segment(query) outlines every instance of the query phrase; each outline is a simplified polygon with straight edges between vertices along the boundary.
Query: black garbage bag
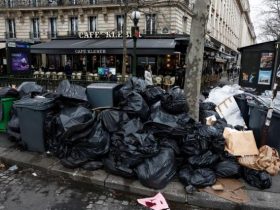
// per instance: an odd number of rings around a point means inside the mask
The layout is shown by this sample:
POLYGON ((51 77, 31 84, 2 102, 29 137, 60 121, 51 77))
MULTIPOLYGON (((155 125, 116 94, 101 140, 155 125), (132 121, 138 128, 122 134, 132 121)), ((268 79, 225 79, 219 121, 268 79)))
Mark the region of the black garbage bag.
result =
POLYGON ((212 138, 210 139, 220 137, 223 135, 219 132, 220 131, 213 126, 203 125, 201 126, 200 126, 198 130, 199 134, 200 135, 206 138, 212 138))
POLYGON ((68 149, 68 154, 62 158, 61 159, 60 161, 63 166, 67 168, 72 169, 78 168, 85 164, 87 161, 88 163, 88 159, 85 155, 83 148, 79 147, 74 147, 70 149, 68 149))
POLYGON ((222 154, 224 152, 225 148, 225 139, 222 137, 218 137, 216 138, 212 138, 210 144, 210 148, 213 153, 218 154, 222 154))
POLYGON ((162 97, 161 102, 162 107, 169 113, 172 114, 180 114, 184 112, 188 112, 189 110, 185 94, 183 90, 178 87, 173 87, 165 93, 162 97))
POLYGON ((216 105, 214 103, 210 102, 203 102, 199 104, 199 110, 201 111, 202 110, 215 111, 216 105))
POLYGON ((216 154, 214 154, 210 151, 207 151, 207 152, 201 155, 196 155, 189 158, 188 159, 188 163, 192 165, 195 168, 207 168, 212 167, 218 162, 219 158, 220 157, 216 154))
POLYGON ((35 94, 42 94, 44 91, 43 87, 37 84, 35 83, 37 82, 23 82, 17 89, 17 90, 19 93, 20 97, 27 96, 25 95, 29 95, 33 96, 35 94))
POLYGON ((132 178, 136 176, 134 170, 127 167, 123 167, 120 162, 118 162, 117 158, 116 160, 116 156, 109 154, 109 156, 103 159, 103 162, 105 170, 109 173, 120 176, 127 178, 132 178))
POLYGON ((58 123, 60 125, 59 127, 61 131, 57 135, 61 134, 60 139, 61 139, 65 142, 75 142, 86 137, 91 133, 92 129, 95 119, 90 110, 87 109, 81 106, 79 107, 75 107, 62 110, 59 116, 58 123))
POLYGON ((216 176, 213 170, 206 168, 193 170, 190 166, 184 168, 179 171, 179 180, 186 186, 192 185, 193 186, 200 188, 214 185, 216 182, 216 176))
POLYGON ((158 138, 163 138, 167 136, 175 138, 182 138, 186 135, 187 135, 189 131, 187 129, 181 128, 175 127, 177 128, 173 128, 167 125, 161 123, 151 122, 146 122, 143 127, 143 130, 146 132, 150 132, 155 136, 158 138))
POLYGON ((150 105, 151 105, 161 100, 162 95, 163 97, 164 91, 161 87, 157 86, 148 86, 144 91, 142 94, 146 102, 150 105))
POLYGON ((133 91, 139 93, 139 94, 143 93, 147 86, 146 81, 142 79, 135 77, 131 77, 119 91, 119 98, 120 96, 121 100, 125 100, 129 94, 133 91))
POLYGON ((134 92, 129 93, 127 97, 124 101, 121 102, 121 109, 129 114, 129 116, 134 117, 139 117, 143 120, 145 121, 149 118, 150 112, 149 107, 146 103, 142 96, 136 92, 132 91, 134 92))
POLYGON ((225 160, 217 164, 214 169, 217 176, 223 178, 239 178, 241 174, 241 166, 237 163, 239 162, 229 160, 225 160))
POLYGON ((136 133, 141 130, 142 130, 143 126, 142 122, 141 122, 140 118, 136 118, 138 119, 133 119, 122 125, 121 129, 123 132, 125 136, 127 136, 131 134, 136 133))
POLYGON ((103 168, 103 164, 102 161, 91 161, 89 162, 88 162, 81 166, 82 169, 89 171, 93 171, 103 168))
POLYGON ((175 154, 172 148, 162 148, 159 153, 159 154, 151 158, 145 159, 145 160, 142 164, 138 165, 135 171, 139 180, 144 186, 155 189, 162 189, 169 183, 176 173, 176 165, 175 154))
POLYGON ((18 98, 19 96, 19 92, 17 91, 18 90, 10 87, 4 87, 0 89, 0 98, 7 98, 9 97, 14 98, 18 98))
POLYGON ((111 110, 105 110, 100 113, 98 117, 101 121, 103 125, 109 133, 110 132, 114 132, 119 131, 120 127, 122 122, 125 122, 129 120, 129 119, 128 115, 125 112, 116 110, 109 109, 111 110))
POLYGON ((166 137, 160 140, 160 146, 165 148, 169 148, 173 149, 173 150, 178 157, 181 153, 180 148, 176 140, 174 139, 168 138, 170 137, 166 137))
POLYGON ((182 153, 188 156, 192 156, 199 155, 206 153, 209 149, 209 146, 210 144, 207 139, 200 136, 197 133, 194 133, 186 135, 182 142, 181 149, 182 153))
POLYGON ((64 80, 60 82, 58 88, 57 86, 56 92, 66 98, 71 99, 83 101, 88 101, 86 93, 86 88, 83 87, 78 85, 72 84, 67 80, 64 80))
POLYGON ((109 133, 105 130, 100 122, 98 122, 94 127, 94 129, 92 133, 87 137, 87 141, 84 143, 81 144, 84 145, 84 150, 86 154, 86 157, 91 160, 94 160, 101 157, 105 155, 109 152, 110 146, 110 137, 109 133))
POLYGON ((159 152, 159 147, 158 143, 152 134, 146 133, 136 133, 125 136, 122 135, 124 134, 113 134, 112 138, 111 139, 112 146, 111 147, 111 152, 113 152, 117 159, 121 162, 123 166, 125 166, 129 168, 133 168, 139 164, 142 163, 145 158, 153 157, 155 155, 159 152))
POLYGON ((256 187, 260 189, 267 189, 271 187, 272 183, 272 179, 270 175, 265 171, 259 171, 243 167, 243 177, 246 182, 252 186, 256 187))
POLYGON ((180 114, 174 115, 167 112, 162 108, 161 107, 161 102, 158 102, 151 106, 151 116, 150 114, 151 119, 153 122, 158 123, 169 126, 173 128, 177 128, 181 129, 186 128, 191 124, 192 126, 194 123, 193 119, 190 118, 188 114, 184 112, 180 114))

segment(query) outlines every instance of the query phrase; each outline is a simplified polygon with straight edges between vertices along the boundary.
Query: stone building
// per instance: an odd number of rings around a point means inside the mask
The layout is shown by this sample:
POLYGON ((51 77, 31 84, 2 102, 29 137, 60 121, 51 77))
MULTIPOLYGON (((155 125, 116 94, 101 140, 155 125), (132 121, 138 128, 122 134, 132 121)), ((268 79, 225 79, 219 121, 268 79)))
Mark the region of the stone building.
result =
MULTIPOLYGON (((25 42, 33 44, 40 43, 36 48, 31 47, 32 59, 31 63, 36 66, 55 66, 56 69, 61 69, 69 59, 74 69, 78 71, 85 68, 89 71, 96 71, 99 66, 108 65, 115 66, 119 72, 122 64, 122 34, 124 19, 123 13, 125 9, 129 9, 127 21, 128 41, 128 52, 127 65, 131 67, 132 41, 130 37, 133 24, 131 17, 131 9, 136 8, 142 13, 138 24, 141 36, 137 45, 138 66, 143 68, 147 64, 151 64, 156 72, 160 71, 173 70, 175 66, 184 62, 184 55, 191 27, 191 22, 193 1, 183 0, 161 0, 157 1, 149 0, 50 0, 1 0, 0 5, 0 43, 0 48, 6 48, 6 42, 25 42), (83 41, 87 45, 81 45, 83 41), (123 4, 128 1, 128 5, 123 4), (87 51, 84 49, 92 49, 87 51)), ((254 33, 249 16, 249 5, 247 0, 212 0, 209 16, 208 33, 208 43, 213 51, 225 53, 228 57, 236 55, 237 48, 254 42, 254 33)), ((4 63, 5 58, 0 60, 0 64, 4 63)))

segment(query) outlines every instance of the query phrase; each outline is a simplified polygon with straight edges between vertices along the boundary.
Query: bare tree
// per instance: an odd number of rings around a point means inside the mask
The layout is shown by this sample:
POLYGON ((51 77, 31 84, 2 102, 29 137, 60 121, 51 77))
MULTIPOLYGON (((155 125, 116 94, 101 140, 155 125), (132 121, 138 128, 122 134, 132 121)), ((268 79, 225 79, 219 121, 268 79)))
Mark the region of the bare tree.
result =
POLYGON ((267 40, 272 40, 279 39, 280 37, 280 0, 265 0, 263 3, 269 8, 262 12, 263 15, 265 20, 262 25, 261 28, 262 31, 261 36, 267 40))
POLYGON ((204 45, 205 43, 206 28, 208 19, 210 0, 196 0, 193 11, 194 14, 192 18, 192 24, 190 38, 190 42, 187 50, 186 57, 186 66, 185 83, 184 88, 187 99, 190 109, 190 114, 194 119, 198 120, 199 116, 199 99, 200 95, 201 81, 203 62, 204 45))

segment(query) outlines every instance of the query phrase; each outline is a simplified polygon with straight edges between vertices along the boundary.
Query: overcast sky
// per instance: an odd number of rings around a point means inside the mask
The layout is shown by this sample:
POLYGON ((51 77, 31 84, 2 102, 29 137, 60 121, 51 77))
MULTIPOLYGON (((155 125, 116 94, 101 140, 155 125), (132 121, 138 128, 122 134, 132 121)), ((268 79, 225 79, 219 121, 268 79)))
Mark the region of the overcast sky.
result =
POLYGON ((260 42, 262 41, 261 37, 259 36, 260 32, 260 26, 262 22, 265 17, 261 15, 262 12, 265 8, 265 4, 262 2, 265 0, 249 0, 251 9, 251 16, 253 24, 254 24, 255 30, 257 37, 257 41, 260 42))

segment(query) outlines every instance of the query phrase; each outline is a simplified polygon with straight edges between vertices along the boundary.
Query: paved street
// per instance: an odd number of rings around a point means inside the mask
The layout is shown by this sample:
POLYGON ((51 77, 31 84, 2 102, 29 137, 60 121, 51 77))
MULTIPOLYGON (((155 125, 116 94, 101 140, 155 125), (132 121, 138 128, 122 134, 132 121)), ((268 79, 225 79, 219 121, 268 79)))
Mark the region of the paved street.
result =
MULTIPOLYGON (((124 198, 123 195, 114 191, 105 191, 103 190, 90 188, 86 186, 78 186, 70 182, 59 177, 53 177, 32 169, 26 169, 15 172, 7 171, 0 171, 0 210, 26 210, 24 209, 33 210, 77 210, 81 209, 112 210, 142 210, 146 209, 136 203, 136 198, 131 197, 129 198, 124 198), (33 175, 32 173, 37 173, 33 175)), ((178 207, 171 204, 171 209, 191 209, 184 206, 178 207)), ((191 208, 196 209, 198 208, 191 208)))

